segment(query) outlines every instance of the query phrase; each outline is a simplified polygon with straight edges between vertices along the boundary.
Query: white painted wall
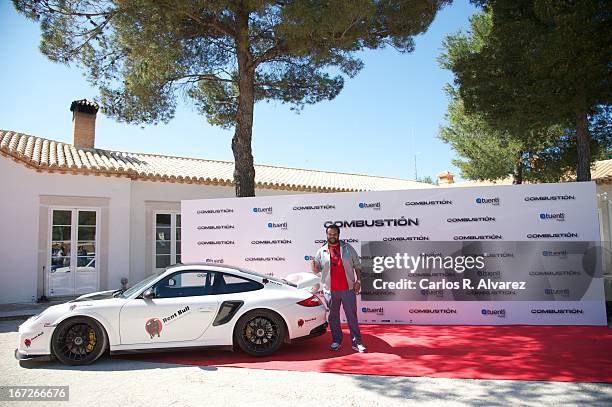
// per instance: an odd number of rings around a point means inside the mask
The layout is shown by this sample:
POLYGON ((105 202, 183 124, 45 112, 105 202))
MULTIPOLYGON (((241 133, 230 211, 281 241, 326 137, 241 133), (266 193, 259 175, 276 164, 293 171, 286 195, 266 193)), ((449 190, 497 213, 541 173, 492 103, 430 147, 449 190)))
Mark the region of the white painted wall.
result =
MULTIPOLYGON (((38 262, 40 196, 86 197, 109 198, 108 227, 109 231, 107 283, 100 286, 100 290, 118 288, 122 277, 128 277, 131 285, 151 273, 145 266, 147 253, 146 246, 152 244, 151 239, 146 238, 147 203, 163 203, 175 206, 180 211, 180 200, 187 199, 233 197, 235 193, 234 187, 221 187, 146 181, 134 181, 124 178, 38 172, 6 157, 0 155, 0 189, 2 196, 0 203, 0 223, 2 227, 0 235, 0 303, 35 302, 37 297, 39 267, 38 262)), ((289 191, 269 190, 256 190, 258 196, 296 193, 289 191)))
POLYGON ((32 302, 36 300, 37 292, 37 273, 43 273, 38 268, 39 217, 40 195, 47 195, 109 198, 109 233, 108 280, 110 287, 120 286, 120 278, 129 271, 130 179, 111 177, 77 175, 37 172, 0 155, 0 189, 2 196, 0 203, 0 223, 2 232, 0 234, 0 303, 25 302, 32 302))

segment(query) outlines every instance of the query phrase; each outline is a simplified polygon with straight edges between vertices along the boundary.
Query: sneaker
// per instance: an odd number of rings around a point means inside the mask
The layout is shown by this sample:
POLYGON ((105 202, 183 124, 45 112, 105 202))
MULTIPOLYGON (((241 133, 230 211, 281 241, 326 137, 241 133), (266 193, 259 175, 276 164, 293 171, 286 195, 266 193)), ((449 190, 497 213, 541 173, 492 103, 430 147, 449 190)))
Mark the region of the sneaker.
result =
POLYGON ((366 351, 366 347, 364 345, 360 344, 354 344, 352 347, 352 349, 360 353, 364 353, 366 351))
POLYGON ((339 344, 341 343, 337 343, 335 342, 331 344, 330 349, 331 351, 335 351, 339 350, 341 345, 339 344))

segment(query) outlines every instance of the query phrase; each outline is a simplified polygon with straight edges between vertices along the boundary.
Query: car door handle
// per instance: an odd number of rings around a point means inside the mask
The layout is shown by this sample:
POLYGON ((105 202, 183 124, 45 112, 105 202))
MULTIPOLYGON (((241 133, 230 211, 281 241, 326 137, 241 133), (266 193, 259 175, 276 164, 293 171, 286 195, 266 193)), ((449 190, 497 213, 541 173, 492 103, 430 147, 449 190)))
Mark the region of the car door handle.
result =
POLYGON ((213 310, 213 308, 204 307, 197 309, 201 312, 212 312, 213 310))

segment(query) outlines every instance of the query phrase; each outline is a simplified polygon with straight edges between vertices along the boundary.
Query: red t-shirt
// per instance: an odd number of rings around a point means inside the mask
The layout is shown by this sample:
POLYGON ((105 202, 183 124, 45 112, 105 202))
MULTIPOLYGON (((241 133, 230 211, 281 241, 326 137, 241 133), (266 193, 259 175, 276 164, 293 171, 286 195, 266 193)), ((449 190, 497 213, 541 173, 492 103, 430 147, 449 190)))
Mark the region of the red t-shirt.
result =
POLYGON ((345 271, 341 257, 340 246, 339 244, 335 245, 328 245, 330 256, 331 290, 332 291, 340 291, 349 289, 348 284, 346 277, 345 271))

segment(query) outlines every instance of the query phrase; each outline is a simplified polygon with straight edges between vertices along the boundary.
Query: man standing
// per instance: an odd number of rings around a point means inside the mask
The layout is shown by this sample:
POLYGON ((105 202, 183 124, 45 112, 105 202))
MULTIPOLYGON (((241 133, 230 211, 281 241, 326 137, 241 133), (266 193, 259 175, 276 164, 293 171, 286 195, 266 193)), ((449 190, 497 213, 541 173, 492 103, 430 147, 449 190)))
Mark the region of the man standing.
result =
POLYGON ((342 305, 347 321, 352 341, 352 349, 359 352, 365 352, 366 349, 361 342, 361 336, 358 324, 356 304, 356 294, 360 292, 361 284, 361 267, 359 258, 354 248, 349 244, 339 240, 340 230, 337 225, 331 225, 326 228, 327 242, 317 252, 311 263, 312 272, 320 275, 324 294, 329 310, 329 321, 333 341, 330 348, 333 352, 340 348, 343 334, 340 323, 340 309, 342 305))

